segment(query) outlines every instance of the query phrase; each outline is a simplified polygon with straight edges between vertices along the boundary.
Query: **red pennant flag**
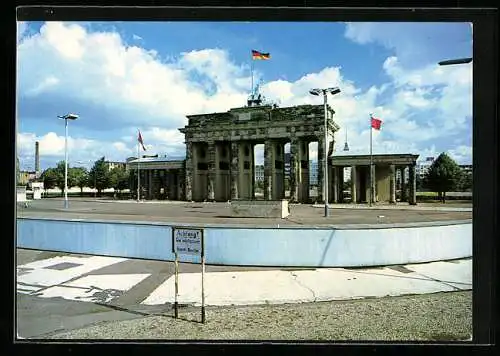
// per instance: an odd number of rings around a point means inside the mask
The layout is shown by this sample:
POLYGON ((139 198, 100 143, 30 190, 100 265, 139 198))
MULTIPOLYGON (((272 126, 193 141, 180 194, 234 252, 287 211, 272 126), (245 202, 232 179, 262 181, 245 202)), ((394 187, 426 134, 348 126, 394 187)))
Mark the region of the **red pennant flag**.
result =
POLYGON ((371 116, 371 127, 377 130, 380 130, 382 122, 383 121, 377 118, 373 118, 375 117, 371 116))
POLYGON ((138 136, 138 141, 141 145, 144 151, 146 150, 146 146, 145 148, 142 137, 140 130, 137 131, 139 131, 138 136))

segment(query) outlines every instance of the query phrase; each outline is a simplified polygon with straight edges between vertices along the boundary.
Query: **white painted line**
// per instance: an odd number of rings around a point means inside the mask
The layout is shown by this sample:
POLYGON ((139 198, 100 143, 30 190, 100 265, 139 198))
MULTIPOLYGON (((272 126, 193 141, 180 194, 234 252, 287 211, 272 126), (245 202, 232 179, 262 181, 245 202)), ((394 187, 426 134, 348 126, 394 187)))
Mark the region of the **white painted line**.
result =
POLYGON ((48 288, 36 295, 42 298, 55 298, 57 297, 69 300, 107 303, 128 290, 150 275, 148 274, 115 274, 111 275, 94 275, 86 276, 71 282, 48 288))
POLYGON ((36 269, 48 267, 54 265, 61 263, 69 263, 82 264, 85 260, 89 259, 94 256, 84 256, 80 257, 70 256, 57 256, 51 258, 35 261, 28 263, 24 265, 16 266, 19 268, 23 268, 36 269))
POLYGON ((137 284, 150 275, 151 274, 113 274, 111 275, 91 275, 83 277, 74 281, 62 284, 61 286, 72 286, 77 287, 88 288, 92 286, 103 289, 115 289, 125 291, 131 288, 137 284))
POLYGON ((32 284, 44 286, 50 286, 57 285, 89 272, 126 260, 125 258, 120 258, 96 256, 81 258, 77 258, 66 256, 54 258, 41 261, 35 265, 32 263, 18 267, 23 268, 32 268, 37 267, 34 269, 24 274, 17 276, 17 282, 19 283, 32 284), (43 267, 45 267, 65 262, 82 264, 81 265, 63 270, 48 269, 43 267))
POLYGON ((26 291, 30 292, 37 291, 43 288, 44 287, 31 285, 17 284, 17 291, 26 291))

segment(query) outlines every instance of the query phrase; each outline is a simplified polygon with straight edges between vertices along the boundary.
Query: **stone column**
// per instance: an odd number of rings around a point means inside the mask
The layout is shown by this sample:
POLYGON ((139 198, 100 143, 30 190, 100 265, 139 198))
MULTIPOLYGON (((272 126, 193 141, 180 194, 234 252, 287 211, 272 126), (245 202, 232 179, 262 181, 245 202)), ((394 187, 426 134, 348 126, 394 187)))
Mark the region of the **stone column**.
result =
POLYGON ((186 138, 186 152, 185 169, 184 198, 188 201, 192 201, 192 186, 194 170, 193 169, 193 143, 186 138))
MULTIPOLYGON (((371 171, 370 180, 371 178, 370 185, 370 194, 371 202, 374 203, 376 202, 376 197, 377 193, 376 188, 377 184, 376 175, 376 166, 374 162, 371 167, 371 171)), ((370 166, 369 168, 369 173, 370 171, 370 166)))
POLYGON ((151 170, 147 170, 147 185, 148 183, 147 190, 148 194, 147 199, 150 200, 152 199, 152 175, 153 171, 151 170))
POLYGON ((231 142, 231 164, 230 168, 231 180, 231 199, 233 200, 238 199, 239 195, 238 191, 239 173, 239 142, 231 142))
POLYGON ((409 166, 409 194, 409 203, 412 205, 416 205, 416 166, 414 163, 409 166))
POLYGON ((251 185, 252 183, 251 192, 251 199, 255 199, 255 144, 252 143, 250 146, 251 146, 251 153, 250 151, 251 157, 251 185))
POLYGON ((299 141, 298 175, 297 173, 298 179, 297 185, 298 187, 298 198, 299 202, 304 203, 309 203, 310 179, 309 151, 309 141, 304 140, 299 141))
POLYGON ((284 198, 285 188, 284 182, 285 178, 284 172, 284 144, 280 141, 273 141, 272 168, 272 200, 280 200, 284 198), (279 166, 278 167, 278 162, 281 162, 279 166))
POLYGON ((338 199, 339 203, 343 203, 344 193, 343 195, 344 176, 344 167, 342 166, 343 167, 338 167, 337 173, 338 175, 337 179, 338 183, 338 199))
POLYGON ((339 167, 335 166, 333 166, 331 171, 332 175, 329 179, 333 182, 332 187, 331 194, 333 204, 334 203, 338 203, 340 202, 339 195, 339 167))
POLYGON ((273 147, 273 142, 270 140, 266 140, 264 148, 264 200, 272 200, 272 194, 273 166, 274 162, 273 147))
POLYGON ((353 203, 357 203, 357 167, 354 165, 352 165, 351 168, 351 202, 353 203))
POLYGON ((208 142, 207 156, 208 172, 207 183, 208 201, 215 201, 215 183, 217 171, 216 162, 216 151, 215 142, 211 141, 212 142, 208 142))
POLYGON ((324 138, 318 138, 318 160, 317 158, 318 166, 317 178, 318 182, 318 187, 317 192, 318 190, 317 201, 319 203, 324 203, 324 165, 325 161, 324 142, 324 138))
POLYGON ((289 179, 290 199, 291 202, 298 202, 298 188, 299 176, 300 168, 299 170, 300 160, 300 156, 299 152, 300 148, 300 141, 296 138, 292 138, 290 145, 290 175, 289 179))
POLYGON ((405 166, 401 166, 403 167, 400 167, 401 177, 401 201, 407 201, 406 186, 406 177, 405 166))
POLYGON ((395 204, 396 202, 396 172, 395 165, 393 164, 391 164, 389 168, 390 190, 390 202, 391 204, 395 204))
POLYGON ((180 200, 185 200, 186 198, 186 193, 185 184, 186 180, 185 175, 185 169, 180 169, 178 170, 177 171, 177 199, 180 200))

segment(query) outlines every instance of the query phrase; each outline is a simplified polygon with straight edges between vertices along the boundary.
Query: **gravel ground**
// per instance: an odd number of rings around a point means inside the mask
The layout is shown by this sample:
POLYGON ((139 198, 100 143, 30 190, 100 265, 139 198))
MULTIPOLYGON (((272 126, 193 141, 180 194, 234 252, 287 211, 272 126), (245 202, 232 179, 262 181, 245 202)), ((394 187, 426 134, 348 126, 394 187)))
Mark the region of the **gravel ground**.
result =
POLYGON ((222 340, 314 340, 322 341, 343 340, 376 340, 380 341, 397 340, 410 341, 424 340, 440 342, 469 339, 472 334, 472 291, 467 291, 381 298, 296 304, 229 307, 214 307, 206 309, 206 324, 201 323, 200 308, 188 310, 179 309, 179 319, 172 318, 173 314, 149 316, 141 319, 103 323, 82 329, 50 336, 51 339, 103 339, 222 340))

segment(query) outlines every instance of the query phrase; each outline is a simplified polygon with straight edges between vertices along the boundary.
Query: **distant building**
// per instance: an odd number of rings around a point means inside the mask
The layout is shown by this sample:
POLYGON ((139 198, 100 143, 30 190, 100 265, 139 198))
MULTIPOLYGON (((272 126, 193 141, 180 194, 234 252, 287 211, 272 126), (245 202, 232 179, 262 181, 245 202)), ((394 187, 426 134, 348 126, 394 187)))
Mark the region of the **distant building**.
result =
POLYGON ((105 161, 105 163, 108 167, 109 172, 110 171, 114 168, 118 167, 121 168, 126 169, 127 162, 108 161, 107 161, 105 161))
POLYGON ((18 184, 23 185, 25 185, 37 179, 38 177, 37 173, 34 171, 20 171, 19 177, 18 184))
POLYGON ((460 169, 461 167, 462 172, 467 173, 472 173, 473 169, 473 165, 459 165, 460 169))
POLYGON ((258 182, 263 182, 264 180, 264 166, 262 165, 256 165, 255 168, 255 181, 258 182))
POLYGON ((290 160, 291 156, 290 153, 285 153, 284 158, 284 171, 285 179, 289 179, 290 177, 290 160))
POLYGON ((312 185, 317 185, 318 183, 318 162, 316 161, 311 161, 310 159, 309 164, 309 184, 312 185))

